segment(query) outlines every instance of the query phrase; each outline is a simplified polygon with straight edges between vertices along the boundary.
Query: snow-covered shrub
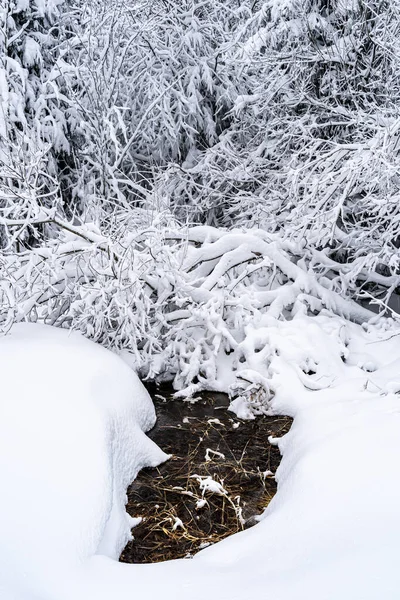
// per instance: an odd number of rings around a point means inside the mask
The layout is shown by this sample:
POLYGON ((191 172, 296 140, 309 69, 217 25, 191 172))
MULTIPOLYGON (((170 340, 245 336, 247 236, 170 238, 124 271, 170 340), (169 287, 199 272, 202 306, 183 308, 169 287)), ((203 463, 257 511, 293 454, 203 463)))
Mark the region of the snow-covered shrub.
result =
POLYGON ((358 322, 367 321, 372 313, 337 294, 326 279, 323 286, 301 262, 302 247, 281 240, 279 236, 258 230, 225 230, 202 226, 185 230, 159 226, 110 237, 104 236, 95 225, 73 225, 49 214, 47 219, 60 234, 45 244, 28 252, 3 255, 3 278, 0 295, 2 329, 6 330, 15 321, 39 321, 74 329, 118 352, 145 377, 157 380, 174 380, 174 385, 181 395, 190 396, 203 389, 229 391, 234 395, 245 393, 251 398, 253 409, 264 411, 271 391, 268 381, 270 356, 269 329, 277 328, 282 321, 319 313, 325 309, 358 322))
MULTIPOLYGON (((95 222, 106 236, 149 225, 162 214, 169 214, 180 223, 194 222, 232 227, 260 227, 304 246, 304 260, 318 279, 330 278, 337 292, 357 298, 371 293, 387 299, 398 285, 397 151, 399 92, 398 0, 389 4, 381 0, 356 1, 346 5, 338 1, 241 2, 237 7, 226 1, 173 3, 130 1, 50 2, 44 5, 31 2, 9 4, 7 20, 3 75, 9 89, 3 96, 3 116, 8 128, 3 147, 2 201, 6 215, 15 220, 40 218, 40 207, 56 208, 59 215, 78 213, 82 221, 95 222)), ((16 229, 2 229, 4 235, 13 243, 16 229)))
POLYGON ((330 265, 330 277, 336 279, 339 289, 356 297, 367 291, 388 298, 399 283, 398 148, 400 44, 398 33, 400 6, 398 1, 373 0, 349 2, 315 0, 278 2, 272 0, 254 4, 245 23, 239 21, 230 46, 223 54, 238 91, 230 114, 230 126, 220 134, 218 142, 198 155, 194 164, 171 166, 157 181, 174 206, 189 205, 191 219, 224 226, 258 226, 296 241, 305 240, 305 259, 313 263, 317 277, 330 265))
POLYGON ((145 377, 173 379, 176 389, 186 396, 202 389, 227 389, 250 396, 254 410, 263 410, 271 386, 269 329, 284 330, 278 323, 325 311, 360 322, 369 320, 370 313, 350 301, 370 294, 388 299, 399 283, 398 156, 399 86, 399 1, 368 0, 346 4, 332 0, 242 2, 234 6, 227 0, 193 2, 69 0, 9 2, 0 12, 2 27, 0 66, 0 231, 1 239, 0 320, 4 332, 16 321, 39 320, 75 329, 125 355, 145 377))
MULTIPOLYGON (((101 219, 107 224, 117 205, 131 224, 150 223, 155 213, 168 208, 163 191, 158 192, 154 182, 168 165, 191 165, 202 151, 215 145, 221 132, 229 126, 228 112, 237 93, 234 82, 224 62, 221 48, 229 43, 240 9, 233 10, 226 2, 181 2, 172 4, 154 0, 144 2, 133 0, 103 1, 91 0, 84 4, 69 41, 68 61, 74 68, 76 74, 67 93, 78 108, 81 145, 76 152, 75 192, 81 199, 81 207, 88 220, 101 219)), ((173 211, 177 217, 192 220, 188 211, 174 204, 173 211)))

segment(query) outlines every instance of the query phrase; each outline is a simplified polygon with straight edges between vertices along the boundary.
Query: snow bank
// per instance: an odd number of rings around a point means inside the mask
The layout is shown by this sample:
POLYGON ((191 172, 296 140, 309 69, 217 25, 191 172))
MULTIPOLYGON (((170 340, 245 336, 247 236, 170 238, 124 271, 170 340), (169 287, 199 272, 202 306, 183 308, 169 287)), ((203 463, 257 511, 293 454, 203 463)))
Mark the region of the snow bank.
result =
POLYGON ((7 581, 13 594, 2 593, 1 598, 56 598, 62 581, 68 581, 74 568, 98 552, 116 559, 130 536, 130 520, 124 508, 126 488, 143 466, 160 464, 167 456, 143 433, 155 423, 155 413, 150 397, 134 373, 116 356, 78 335, 40 325, 17 325, 0 343, 0 379, 2 383, 0 405, 0 471, 1 475, 0 522, 1 540, 0 545, 1 579, 4 586, 7 581))
POLYGON ((400 576, 397 565, 400 535, 400 518, 398 512, 400 497, 400 397, 392 391, 400 389, 400 335, 398 331, 384 332, 371 328, 367 331, 336 318, 319 317, 295 320, 271 330, 269 340, 275 349, 269 363, 275 394, 270 410, 294 415, 294 423, 289 433, 274 442, 278 444, 283 458, 276 475, 279 491, 261 518, 260 525, 200 553, 197 559, 206 565, 220 564, 233 573, 235 568, 240 568, 247 578, 247 598, 262 593, 279 600, 306 599, 317 600, 399 598, 400 576))
POLYGON ((217 595, 220 600, 271 597, 277 600, 355 600, 398 599, 400 574, 397 566, 400 534, 399 504, 400 500, 400 400, 394 390, 400 389, 400 336, 397 331, 367 330, 326 315, 315 318, 303 317, 270 325, 269 336, 268 376, 274 391, 269 410, 294 415, 292 430, 277 442, 284 457, 277 472, 278 492, 257 526, 200 552, 193 560, 180 560, 151 565, 125 565, 114 560, 130 531, 124 510, 125 488, 140 466, 160 462, 166 457, 141 431, 151 426, 155 418, 150 400, 135 376, 116 357, 77 336, 37 326, 20 326, 0 342, 0 369, 2 384, 0 427, 0 464, 2 488, 0 499, 0 590, 5 600, 124 600, 133 596, 169 600, 203 600, 205 595, 217 595))

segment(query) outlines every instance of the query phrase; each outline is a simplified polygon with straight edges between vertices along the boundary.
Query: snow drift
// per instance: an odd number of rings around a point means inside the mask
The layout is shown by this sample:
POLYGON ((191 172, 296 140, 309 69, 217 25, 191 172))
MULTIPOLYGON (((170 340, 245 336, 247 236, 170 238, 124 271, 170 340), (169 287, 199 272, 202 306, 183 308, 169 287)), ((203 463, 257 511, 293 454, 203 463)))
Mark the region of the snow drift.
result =
POLYGON ((271 596, 279 600, 355 600, 397 599, 400 586, 397 562, 400 527, 398 507, 400 501, 399 470, 400 433, 399 376, 400 347, 398 331, 366 330, 333 317, 298 317, 288 323, 278 322, 269 331, 270 362, 274 391, 269 410, 293 414, 295 422, 289 434, 276 441, 284 457, 276 475, 279 490, 258 525, 201 552, 192 560, 180 560, 151 565, 125 565, 114 561, 129 535, 130 524, 124 511, 125 488, 141 466, 154 465, 167 458, 143 433, 154 421, 154 412, 149 397, 134 374, 116 356, 75 334, 37 325, 19 325, 0 341, 0 372, 3 390, 0 399, 0 530, 0 597, 5 600, 122 600, 133 595, 170 600, 203 600, 205 594, 217 595, 222 600, 271 596))
POLYGON ((155 414, 151 399, 135 374, 116 356, 78 335, 39 325, 21 325, 13 328, 12 334, 2 339, 0 345, 0 368, 2 387, 0 406, 0 463, 1 481, 0 520, 1 542, 1 580, 9 583, 12 593, 1 598, 56 598, 61 581, 65 584, 74 568, 99 552, 116 559, 130 536, 131 523, 124 506, 126 488, 143 466, 155 466, 168 457, 143 433, 155 423, 155 414))

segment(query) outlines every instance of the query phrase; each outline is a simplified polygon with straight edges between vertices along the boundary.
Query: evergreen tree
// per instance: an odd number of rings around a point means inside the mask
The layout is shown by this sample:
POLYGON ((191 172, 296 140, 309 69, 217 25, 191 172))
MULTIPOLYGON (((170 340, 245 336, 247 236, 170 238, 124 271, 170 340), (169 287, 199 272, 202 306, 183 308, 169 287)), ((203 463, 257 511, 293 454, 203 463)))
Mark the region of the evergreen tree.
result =
POLYGON ((8 230, 3 226, 2 242, 5 247, 13 246, 13 240, 18 239, 18 243, 30 245, 43 235, 43 226, 34 226, 35 219, 39 222, 47 219, 42 209, 62 210, 63 204, 61 186, 68 157, 71 153, 71 125, 74 107, 64 93, 64 72, 63 47, 65 43, 65 23, 61 20, 63 0, 7 0, 5 7, 0 12, 0 196, 3 225, 14 221, 15 227, 8 230))

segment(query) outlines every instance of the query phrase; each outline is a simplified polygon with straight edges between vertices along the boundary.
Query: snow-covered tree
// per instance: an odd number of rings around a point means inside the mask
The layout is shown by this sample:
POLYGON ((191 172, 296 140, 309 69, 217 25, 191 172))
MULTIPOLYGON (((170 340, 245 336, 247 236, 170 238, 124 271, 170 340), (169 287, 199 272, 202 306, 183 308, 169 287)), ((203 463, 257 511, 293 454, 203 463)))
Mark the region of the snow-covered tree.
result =
MULTIPOLYGON (((117 206, 119 218, 126 222, 151 221, 155 214, 170 208, 164 201, 164 193, 158 195, 155 181, 171 163, 176 166, 195 164, 198 155, 215 145, 230 121, 228 114, 237 91, 224 62, 222 48, 229 45, 239 9, 233 9, 225 2, 185 2, 174 3, 152 0, 148 2, 125 0, 114 2, 92 0, 85 3, 81 18, 86 24, 85 32, 77 39, 71 59, 78 73, 82 87, 69 92, 80 108, 80 119, 84 130, 82 148, 78 158, 81 188, 85 188, 85 202, 90 218, 108 223, 117 206)), ((180 218, 179 208, 175 206, 171 209, 180 218)))
POLYGON ((244 390, 261 402, 268 391, 268 358, 259 350, 277 321, 327 311, 360 322, 368 321, 370 313, 352 301, 371 294, 386 299, 399 287, 398 149, 399 109, 399 1, 367 0, 243 1, 96 0, 44 2, 9 2, 3 14, 1 109, 0 177, 2 241, 0 295, 0 325, 5 330, 17 320, 39 320, 75 329, 120 352, 126 352, 144 377, 174 379, 176 388, 187 394, 206 388, 221 388, 220 364, 230 367, 232 389, 244 390), (258 327, 264 331, 255 348, 253 330, 258 327))
POLYGON ((220 135, 218 142, 198 156, 195 164, 187 168, 170 166, 160 185, 177 207, 184 201, 192 207, 192 218, 221 225, 260 226, 297 240, 304 239, 310 252, 307 256, 319 275, 335 279, 341 292, 358 294, 366 279, 392 291, 398 284, 398 149, 400 45, 398 31, 400 4, 396 1, 368 0, 351 2, 310 0, 306 2, 288 0, 284 2, 267 1, 257 6, 244 25, 239 23, 231 45, 224 58, 240 92, 235 98, 230 127, 220 135))
POLYGON ((5 249, 13 249, 17 241, 17 246, 34 244, 44 235, 43 226, 34 224, 48 220, 42 209, 63 209, 63 204, 71 197, 66 187, 68 166, 72 145, 72 127, 74 112, 69 99, 64 95, 63 51, 66 41, 65 21, 60 23, 62 0, 7 0, 0 11, 0 200, 2 223, 2 244, 5 249))

